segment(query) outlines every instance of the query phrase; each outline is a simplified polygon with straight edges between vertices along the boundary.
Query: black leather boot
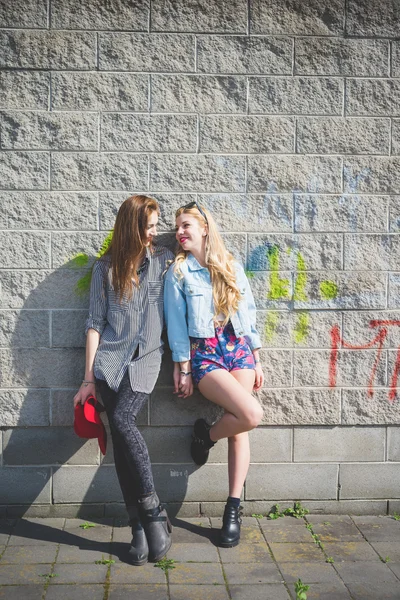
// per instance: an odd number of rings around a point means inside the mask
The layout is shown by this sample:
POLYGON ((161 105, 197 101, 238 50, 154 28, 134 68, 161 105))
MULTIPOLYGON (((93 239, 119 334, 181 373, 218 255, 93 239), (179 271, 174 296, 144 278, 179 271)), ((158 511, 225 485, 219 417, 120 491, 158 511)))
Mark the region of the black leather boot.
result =
POLYGON ((226 548, 237 546, 239 544, 240 538, 241 513, 240 511, 241 507, 234 506, 233 504, 227 503, 225 507, 223 518, 223 525, 220 534, 220 546, 226 548))
POLYGON ((141 566, 147 563, 148 559, 149 549, 147 540, 146 535, 139 518, 133 518, 128 522, 132 529, 132 538, 131 545, 129 551, 129 555, 131 563, 136 566, 141 566))
POLYGON ((152 562, 156 562, 166 555, 171 546, 172 542, 171 536, 172 528, 166 511, 160 503, 157 494, 156 493, 138 500, 139 505, 140 519, 145 532, 149 549, 148 560, 152 562))

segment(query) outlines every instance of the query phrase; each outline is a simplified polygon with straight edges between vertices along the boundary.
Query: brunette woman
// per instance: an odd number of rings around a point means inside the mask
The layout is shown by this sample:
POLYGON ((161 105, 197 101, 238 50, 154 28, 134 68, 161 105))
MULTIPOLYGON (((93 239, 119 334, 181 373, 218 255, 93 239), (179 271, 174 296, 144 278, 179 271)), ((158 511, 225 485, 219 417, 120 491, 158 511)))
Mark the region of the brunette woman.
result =
POLYGON ((154 246, 153 241, 157 233, 159 207, 154 199, 140 195, 128 197, 121 206, 117 215, 111 244, 108 250, 94 265, 91 284, 89 316, 86 325, 86 363, 84 379, 73 403, 84 403, 88 396, 99 392, 108 416, 113 444, 115 466, 132 529, 130 557, 133 564, 141 565, 149 561, 157 561, 166 554, 171 545, 171 527, 165 510, 160 503, 155 490, 151 465, 146 443, 137 427, 137 417, 153 389, 159 373, 163 351, 161 336, 163 325, 163 281, 168 266, 174 257, 167 248, 154 246))

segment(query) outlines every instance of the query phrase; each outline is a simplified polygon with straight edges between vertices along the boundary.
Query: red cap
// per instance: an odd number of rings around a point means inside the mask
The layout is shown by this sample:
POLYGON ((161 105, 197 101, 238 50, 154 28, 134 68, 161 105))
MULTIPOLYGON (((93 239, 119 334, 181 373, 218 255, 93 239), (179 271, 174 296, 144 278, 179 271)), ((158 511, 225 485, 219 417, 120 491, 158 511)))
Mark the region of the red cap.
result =
POLYGON ((107 437, 105 428, 99 413, 104 410, 93 395, 87 397, 87 399, 84 405, 79 403, 75 406, 74 413, 74 431, 79 437, 86 438, 98 438, 99 447, 103 455, 106 453, 107 437))

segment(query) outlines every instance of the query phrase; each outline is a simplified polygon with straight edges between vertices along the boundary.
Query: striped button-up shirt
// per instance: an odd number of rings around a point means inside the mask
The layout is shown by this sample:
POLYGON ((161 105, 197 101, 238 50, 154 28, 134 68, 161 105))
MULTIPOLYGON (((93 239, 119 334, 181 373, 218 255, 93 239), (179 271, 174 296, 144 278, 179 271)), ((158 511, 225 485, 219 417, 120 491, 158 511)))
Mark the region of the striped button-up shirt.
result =
POLYGON ((149 394, 153 389, 159 373, 163 351, 163 344, 161 337, 163 326, 163 297, 164 275, 174 256, 171 251, 164 247, 155 247, 152 253, 147 248, 146 256, 138 272, 139 278, 139 286, 134 286, 132 298, 123 297, 121 303, 112 286, 111 259, 106 255, 94 263, 91 285, 89 316, 86 322, 86 332, 91 328, 99 332, 100 340, 94 362, 94 374, 96 378, 105 380, 111 389, 117 391, 124 375, 128 368, 132 390, 149 394))

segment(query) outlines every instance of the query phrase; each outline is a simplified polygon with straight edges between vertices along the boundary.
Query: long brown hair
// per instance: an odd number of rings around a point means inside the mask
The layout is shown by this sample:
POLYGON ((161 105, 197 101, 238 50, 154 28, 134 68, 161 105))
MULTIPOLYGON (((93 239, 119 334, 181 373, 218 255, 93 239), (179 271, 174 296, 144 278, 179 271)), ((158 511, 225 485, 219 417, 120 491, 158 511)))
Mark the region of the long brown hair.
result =
MULTIPOLYGON (((160 214, 159 205, 155 199, 142 195, 133 195, 126 199, 120 207, 115 222, 112 241, 105 255, 111 256, 112 284, 117 295, 121 301, 124 296, 128 298, 132 297, 133 291, 132 279, 137 286, 139 282, 137 271, 146 251, 146 230, 149 218, 154 211, 160 214)), ((154 250, 151 244, 150 251, 154 250)))
MULTIPOLYGON (((211 214, 208 210, 201 206, 202 211, 206 217, 207 221, 196 207, 187 208, 182 207, 176 211, 176 218, 184 213, 189 214, 196 218, 202 226, 207 226, 207 233, 205 251, 205 257, 206 265, 209 270, 212 284, 215 317, 221 313, 225 316, 224 325, 226 325, 232 315, 237 312, 241 298, 241 294, 236 281, 236 277, 235 260, 232 254, 227 250, 213 218, 211 214)), ((182 276, 181 265, 184 260, 186 260, 188 253, 181 248, 176 256, 174 269, 178 276, 182 276)))

